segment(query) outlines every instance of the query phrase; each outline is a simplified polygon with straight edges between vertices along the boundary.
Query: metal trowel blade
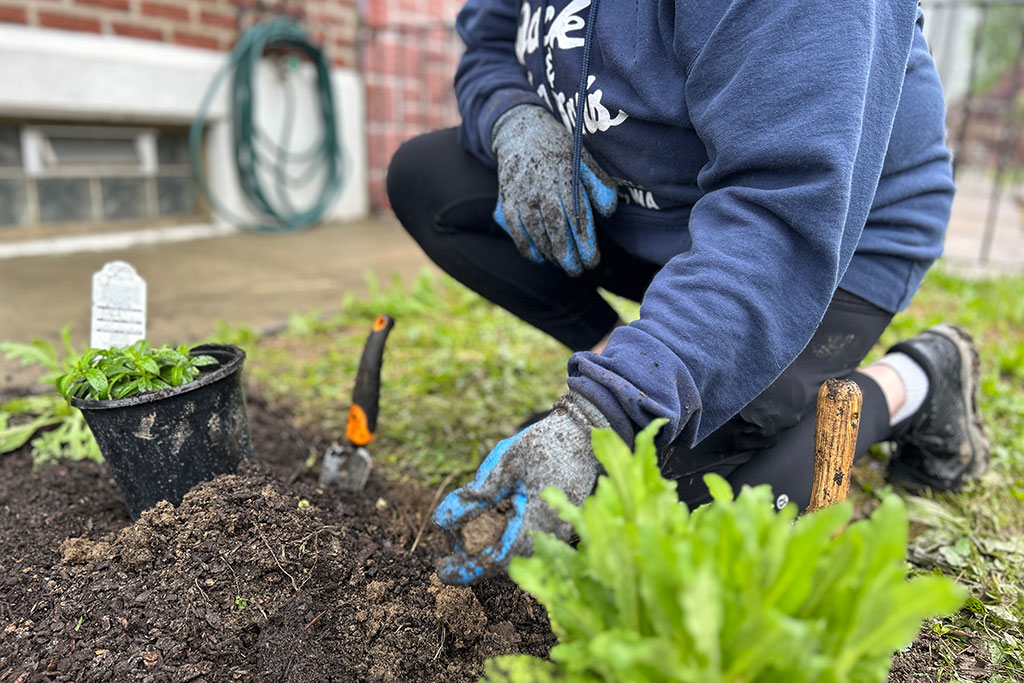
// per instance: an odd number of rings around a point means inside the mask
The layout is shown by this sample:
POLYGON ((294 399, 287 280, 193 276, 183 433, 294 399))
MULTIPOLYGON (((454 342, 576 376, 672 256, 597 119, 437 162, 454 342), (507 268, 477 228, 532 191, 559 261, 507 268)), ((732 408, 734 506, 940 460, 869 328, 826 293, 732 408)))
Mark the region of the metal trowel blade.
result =
POLYGON ((336 485, 341 489, 356 491, 361 490, 365 487, 372 465, 372 461, 369 453, 364 447, 354 447, 348 444, 344 445, 333 444, 325 453, 321 469, 319 481, 321 485, 336 485))

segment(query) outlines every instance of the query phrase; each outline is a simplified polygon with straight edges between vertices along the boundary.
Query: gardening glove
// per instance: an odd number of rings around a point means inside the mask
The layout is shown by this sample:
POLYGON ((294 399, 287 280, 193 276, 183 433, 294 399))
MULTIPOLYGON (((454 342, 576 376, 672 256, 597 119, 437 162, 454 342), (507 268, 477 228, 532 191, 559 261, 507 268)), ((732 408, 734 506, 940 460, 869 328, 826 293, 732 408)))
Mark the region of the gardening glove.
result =
POLYGON ((433 520, 436 525, 454 534, 454 553, 443 559, 438 568, 438 577, 447 584, 465 585, 505 572, 512 555, 531 555, 533 544, 532 531, 549 532, 566 542, 572 531, 571 525, 561 519, 539 496, 550 485, 563 490, 570 502, 579 506, 593 490, 601 468, 592 451, 590 430, 609 426, 608 421, 593 404, 575 392, 569 392, 556 402, 552 411, 546 418, 498 444, 481 465, 472 482, 448 495, 434 513, 433 520), (485 513, 495 513, 500 506, 511 508, 500 519, 505 531, 495 530, 489 537, 489 544, 479 549, 464 533, 475 518, 485 513))
POLYGON ((579 217, 573 214, 573 139, 569 132, 545 108, 535 105, 518 105, 503 114, 492 127, 492 147, 497 159, 499 196, 493 219, 511 236, 521 255, 537 263, 547 260, 556 263, 572 276, 579 275, 584 269, 596 266, 599 261, 593 210, 608 218, 615 211, 617 204, 617 186, 583 148, 580 175, 579 217))

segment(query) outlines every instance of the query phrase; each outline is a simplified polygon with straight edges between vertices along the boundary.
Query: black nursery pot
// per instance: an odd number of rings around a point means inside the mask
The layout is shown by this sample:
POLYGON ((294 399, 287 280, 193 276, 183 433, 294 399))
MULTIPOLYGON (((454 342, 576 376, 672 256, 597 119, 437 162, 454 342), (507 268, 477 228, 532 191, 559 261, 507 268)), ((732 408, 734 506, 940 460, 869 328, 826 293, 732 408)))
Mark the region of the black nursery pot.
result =
POLYGON ((211 344, 191 348, 190 355, 210 355, 219 363, 200 368, 201 374, 192 382, 176 387, 122 399, 94 401, 73 399, 72 404, 81 410, 117 483, 130 516, 136 520, 143 511, 165 499, 177 506, 192 486, 221 474, 234 472, 243 457, 251 460, 251 440, 241 381, 245 352, 235 346, 211 344))

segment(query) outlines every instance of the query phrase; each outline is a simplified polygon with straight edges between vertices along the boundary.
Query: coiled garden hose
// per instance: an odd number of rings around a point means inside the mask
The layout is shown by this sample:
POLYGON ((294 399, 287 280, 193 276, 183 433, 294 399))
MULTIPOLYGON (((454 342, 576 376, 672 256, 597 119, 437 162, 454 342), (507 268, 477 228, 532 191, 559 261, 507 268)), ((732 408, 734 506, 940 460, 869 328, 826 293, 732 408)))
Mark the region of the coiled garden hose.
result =
MULTIPOLYGON (((342 154, 328 60, 295 20, 276 18, 262 22, 243 32, 224 66, 218 71, 204 95, 189 132, 189 146, 193 177, 214 211, 241 228, 263 232, 281 232, 297 230, 320 222, 345 183, 342 154), (267 50, 288 52, 296 50, 306 55, 316 69, 316 85, 323 136, 306 150, 294 151, 288 147, 295 124, 295 105, 290 79, 285 78, 284 112, 280 135, 275 139, 262 130, 255 119, 257 66, 267 50), (256 216, 256 220, 242 217, 233 212, 210 190, 202 163, 202 139, 210 106, 223 81, 230 73, 231 77, 229 113, 232 121, 234 162, 244 201, 256 216), (314 201, 306 207, 295 207, 290 194, 293 189, 307 186, 320 171, 324 173, 323 183, 314 201)), ((298 59, 291 57, 284 62, 290 71, 298 68, 298 59)))

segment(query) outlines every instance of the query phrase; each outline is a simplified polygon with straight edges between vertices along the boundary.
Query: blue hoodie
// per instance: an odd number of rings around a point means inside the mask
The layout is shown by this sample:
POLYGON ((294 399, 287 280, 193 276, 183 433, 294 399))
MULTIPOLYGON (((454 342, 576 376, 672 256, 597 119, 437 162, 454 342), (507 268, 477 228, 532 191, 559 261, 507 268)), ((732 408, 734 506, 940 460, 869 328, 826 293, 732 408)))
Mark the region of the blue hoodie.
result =
POLYGON ((664 266, 645 293, 638 320, 614 331, 603 354, 577 353, 569 361, 569 386, 594 402, 625 438, 656 417, 669 418, 657 442, 687 445, 703 439, 769 386, 808 343, 838 286, 892 312, 904 309, 931 263, 940 255, 953 193, 941 87, 923 37, 916 0, 604 0, 591 15, 591 0, 468 0, 456 26, 467 47, 455 80, 461 116, 460 140, 472 154, 494 167, 490 133, 495 120, 513 105, 544 105, 572 131, 576 128, 577 92, 586 77, 583 144, 621 185, 619 209, 601 230, 631 253, 664 266))

